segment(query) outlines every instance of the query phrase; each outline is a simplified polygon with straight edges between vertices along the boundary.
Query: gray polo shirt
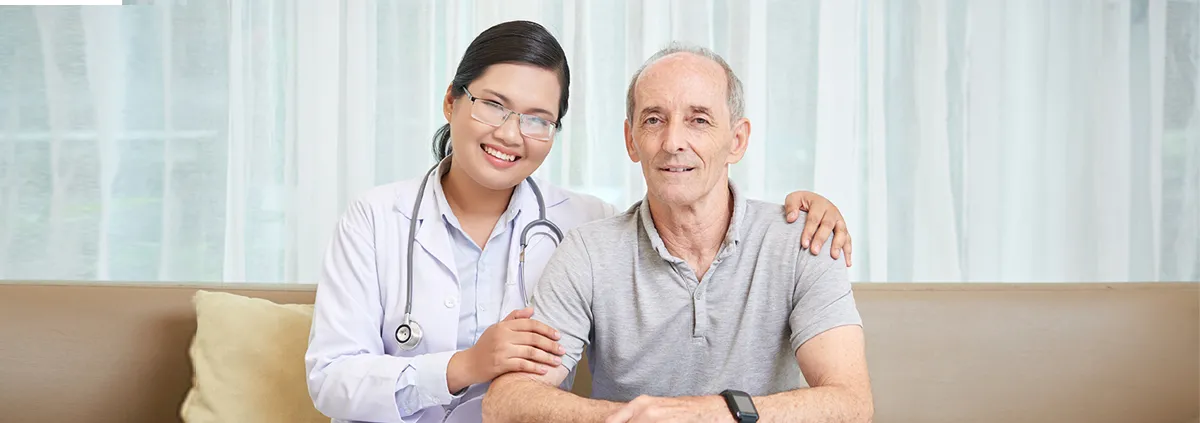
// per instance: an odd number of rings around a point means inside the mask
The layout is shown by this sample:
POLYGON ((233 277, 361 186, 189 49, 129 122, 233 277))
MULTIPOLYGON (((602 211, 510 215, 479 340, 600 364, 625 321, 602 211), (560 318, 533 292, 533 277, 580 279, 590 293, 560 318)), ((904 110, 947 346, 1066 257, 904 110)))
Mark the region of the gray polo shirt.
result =
POLYGON ((714 395, 725 389, 738 389, 753 395, 766 395, 805 386, 795 359, 795 349, 816 335, 841 325, 861 325, 843 259, 834 260, 826 253, 815 256, 799 247, 804 217, 792 225, 785 221, 781 205, 744 199, 731 182, 735 210, 723 244, 701 283, 686 261, 670 255, 653 224, 647 201, 642 200, 624 213, 571 230, 546 267, 532 297, 536 318, 563 333, 564 365, 572 371, 586 347, 593 377, 593 398, 626 402, 642 394, 657 396, 714 395))

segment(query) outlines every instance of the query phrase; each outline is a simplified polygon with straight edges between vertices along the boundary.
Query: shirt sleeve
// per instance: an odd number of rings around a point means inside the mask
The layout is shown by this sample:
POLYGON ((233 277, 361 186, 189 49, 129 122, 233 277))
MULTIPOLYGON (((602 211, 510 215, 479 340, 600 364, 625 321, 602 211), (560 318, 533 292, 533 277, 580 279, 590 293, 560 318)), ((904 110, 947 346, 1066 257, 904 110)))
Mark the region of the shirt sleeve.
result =
POLYGON ((370 218, 361 205, 356 204, 343 217, 327 251, 323 266, 323 275, 317 289, 309 346, 305 356, 308 390, 317 410, 329 417, 342 420, 388 422, 416 422, 426 412, 443 413, 442 405, 449 404, 455 397, 447 388, 446 371, 449 359, 456 351, 439 352, 409 357, 399 357, 386 354, 380 333, 383 317, 379 285, 377 278, 373 238, 365 234, 372 232, 370 218))
POLYGON ((621 211, 618 207, 610 203, 606 202, 602 202, 603 211, 602 218, 608 218, 616 215, 621 211))
POLYGON ((572 230, 565 237, 562 243, 558 246, 544 270, 532 296, 531 303, 534 308, 533 318, 544 323, 560 332, 562 336, 558 343, 567 351, 562 358, 562 365, 571 372, 580 359, 590 337, 592 322, 591 306, 593 281, 591 260, 583 240, 578 230, 572 230))
POLYGON ((793 307, 788 321, 792 332, 790 340, 793 352, 810 339, 828 330, 845 325, 862 325, 844 263, 844 255, 835 260, 825 253, 815 256, 797 247, 796 270, 796 283, 793 295, 793 307))

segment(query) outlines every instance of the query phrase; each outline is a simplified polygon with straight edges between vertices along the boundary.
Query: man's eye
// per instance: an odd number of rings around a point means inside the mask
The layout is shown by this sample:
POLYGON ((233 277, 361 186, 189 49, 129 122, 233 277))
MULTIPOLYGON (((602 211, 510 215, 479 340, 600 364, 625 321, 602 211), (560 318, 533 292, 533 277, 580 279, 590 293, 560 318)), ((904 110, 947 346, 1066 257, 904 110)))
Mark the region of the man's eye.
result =
POLYGON ((659 118, 655 117, 651 117, 646 119, 645 123, 647 124, 651 124, 652 125, 660 123, 661 121, 659 118))
POLYGON ((707 119, 703 118, 695 118, 694 120, 695 122, 700 124, 707 125, 709 124, 709 121, 707 119))

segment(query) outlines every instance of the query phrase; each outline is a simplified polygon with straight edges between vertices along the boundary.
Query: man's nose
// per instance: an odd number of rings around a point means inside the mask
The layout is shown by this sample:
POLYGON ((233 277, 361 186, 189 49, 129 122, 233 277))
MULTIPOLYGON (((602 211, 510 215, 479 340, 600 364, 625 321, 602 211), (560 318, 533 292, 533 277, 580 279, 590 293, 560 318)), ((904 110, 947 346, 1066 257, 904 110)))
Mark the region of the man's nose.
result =
POLYGON ((664 137, 662 145, 662 150, 666 152, 675 153, 686 151, 688 146, 686 130, 681 122, 672 122, 667 127, 663 135, 664 137))

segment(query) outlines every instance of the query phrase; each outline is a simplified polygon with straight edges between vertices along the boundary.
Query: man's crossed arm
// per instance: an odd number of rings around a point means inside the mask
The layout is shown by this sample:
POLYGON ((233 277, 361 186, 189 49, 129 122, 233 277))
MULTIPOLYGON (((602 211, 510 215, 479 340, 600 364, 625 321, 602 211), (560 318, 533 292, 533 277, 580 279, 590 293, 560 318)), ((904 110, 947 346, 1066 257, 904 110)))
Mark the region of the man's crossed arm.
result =
MULTIPOLYGON (((562 365, 545 375, 509 373, 494 380, 483 400, 483 416, 486 423, 547 422, 570 422, 639 423, 646 422, 735 422, 722 397, 716 396, 665 398, 642 396, 629 403, 620 403, 583 398, 557 388, 570 372, 562 365)), ((823 332, 804 343, 796 350, 796 360, 810 387, 771 395, 752 398, 763 422, 870 422, 873 416, 873 403, 865 355, 865 343, 861 325, 845 325, 823 332)))
POLYGON ((543 375, 524 373, 509 373, 501 376, 493 381, 483 399, 483 422, 545 422, 549 421, 569 423, 601 422, 609 415, 621 407, 620 403, 583 398, 558 388, 570 372, 562 365, 543 375))

